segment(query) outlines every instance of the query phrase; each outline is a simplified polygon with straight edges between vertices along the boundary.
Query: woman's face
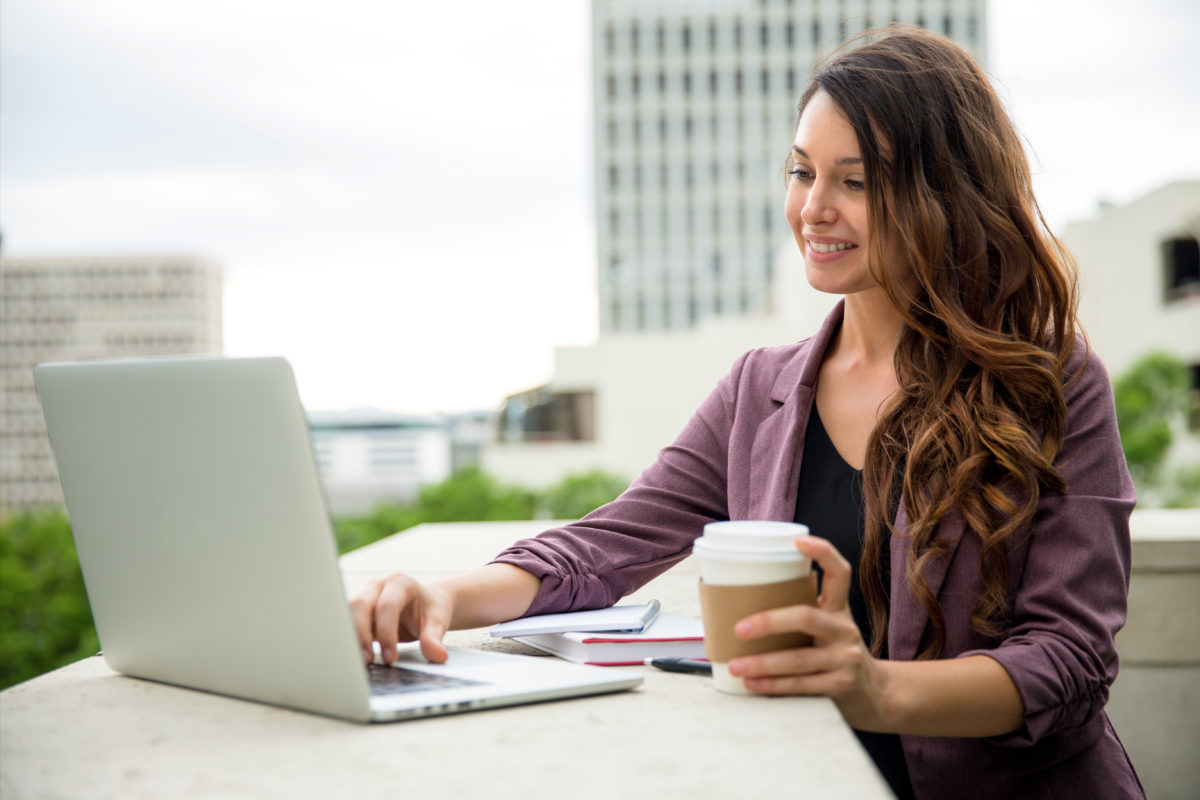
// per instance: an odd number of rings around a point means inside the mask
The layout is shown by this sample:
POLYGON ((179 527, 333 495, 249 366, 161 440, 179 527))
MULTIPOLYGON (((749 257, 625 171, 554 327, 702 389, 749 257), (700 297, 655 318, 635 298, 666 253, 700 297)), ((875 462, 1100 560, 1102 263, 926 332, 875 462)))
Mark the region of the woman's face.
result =
POLYGON ((788 176, 785 215, 805 258, 807 279, 814 288, 828 293, 849 294, 874 288, 878 285, 868 269, 869 229, 864 166, 856 135, 839 108, 825 91, 818 90, 802 112, 793 146, 788 176))

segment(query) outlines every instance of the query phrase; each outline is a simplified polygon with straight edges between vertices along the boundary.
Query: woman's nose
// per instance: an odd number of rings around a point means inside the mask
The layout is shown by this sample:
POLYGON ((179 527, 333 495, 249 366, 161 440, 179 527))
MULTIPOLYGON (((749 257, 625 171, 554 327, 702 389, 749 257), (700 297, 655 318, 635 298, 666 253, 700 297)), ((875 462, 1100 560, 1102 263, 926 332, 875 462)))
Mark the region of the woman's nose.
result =
POLYGON ((801 209, 801 218, 807 224, 811 225, 831 222, 836 219, 836 211, 831 202, 827 188, 822 182, 816 181, 811 187, 801 209))

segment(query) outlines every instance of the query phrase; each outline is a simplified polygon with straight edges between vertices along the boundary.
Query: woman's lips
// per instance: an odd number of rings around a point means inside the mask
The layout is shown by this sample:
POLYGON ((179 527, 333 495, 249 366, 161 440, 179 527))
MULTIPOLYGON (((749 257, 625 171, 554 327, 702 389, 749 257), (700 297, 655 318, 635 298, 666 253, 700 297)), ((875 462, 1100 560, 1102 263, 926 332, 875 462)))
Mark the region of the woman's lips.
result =
POLYGON ((820 239, 806 238, 807 250, 808 257, 814 261, 822 263, 836 260, 857 249, 857 245, 850 242, 830 239, 820 239))

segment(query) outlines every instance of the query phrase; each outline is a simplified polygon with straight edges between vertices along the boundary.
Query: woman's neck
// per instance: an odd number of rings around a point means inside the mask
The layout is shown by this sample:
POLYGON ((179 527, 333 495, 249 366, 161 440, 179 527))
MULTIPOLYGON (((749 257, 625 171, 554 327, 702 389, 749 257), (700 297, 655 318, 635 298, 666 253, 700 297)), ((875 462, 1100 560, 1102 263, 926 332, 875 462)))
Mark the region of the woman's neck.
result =
POLYGON ((875 288, 846 296, 843 322, 836 336, 834 348, 838 357, 850 363, 869 365, 891 365, 902 324, 902 318, 881 289, 875 288))

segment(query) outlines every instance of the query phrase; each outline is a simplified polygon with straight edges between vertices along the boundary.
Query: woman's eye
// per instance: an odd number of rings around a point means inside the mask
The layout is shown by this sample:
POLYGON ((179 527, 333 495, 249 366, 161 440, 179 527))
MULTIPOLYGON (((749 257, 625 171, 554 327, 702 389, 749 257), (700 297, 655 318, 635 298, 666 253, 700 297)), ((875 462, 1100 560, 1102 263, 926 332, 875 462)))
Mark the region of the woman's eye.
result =
POLYGON ((800 168, 794 168, 789 170, 789 174, 798 180, 805 181, 811 180, 813 177, 812 173, 807 170, 800 168))
POLYGON ((856 180, 848 179, 846 182, 847 187, 854 191, 860 192, 865 189, 865 183, 860 180, 856 180))

